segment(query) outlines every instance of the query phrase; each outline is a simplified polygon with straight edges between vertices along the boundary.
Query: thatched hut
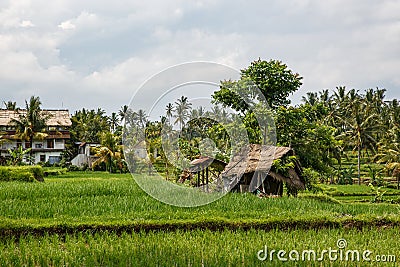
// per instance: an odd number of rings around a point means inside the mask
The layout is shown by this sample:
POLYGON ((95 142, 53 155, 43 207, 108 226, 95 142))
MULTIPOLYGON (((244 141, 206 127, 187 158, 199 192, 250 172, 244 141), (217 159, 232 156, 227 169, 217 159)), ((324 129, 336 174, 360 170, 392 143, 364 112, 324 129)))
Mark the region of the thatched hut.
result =
POLYGON ((305 189, 305 181, 302 176, 302 168, 297 160, 294 161, 294 168, 289 168, 285 175, 279 173, 272 167, 275 160, 294 155, 294 151, 290 148, 286 147, 279 147, 255 144, 245 145, 238 153, 236 153, 233 157, 222 173, 222 176, 225 190, 232 191, 253 192, 258 189, 269 195, 277 195, 282 196, 284 182, 290 187, 297 189, 305 189))
MULTIPOLYGON (((208 192, 209 187, 208 187, 210 183, 216 183, 220 176, 220 174, 224 169, 227 163, 217 159, 208 156, 204 156, 190 162, 191 166, 188 171, 189 175, 197 174, 195 185, 196 187, 200 187, 204 186, 206 191, 208 192)), ((222 184, 220 181, 221 186, 220 186, 222 190, 222 184)))

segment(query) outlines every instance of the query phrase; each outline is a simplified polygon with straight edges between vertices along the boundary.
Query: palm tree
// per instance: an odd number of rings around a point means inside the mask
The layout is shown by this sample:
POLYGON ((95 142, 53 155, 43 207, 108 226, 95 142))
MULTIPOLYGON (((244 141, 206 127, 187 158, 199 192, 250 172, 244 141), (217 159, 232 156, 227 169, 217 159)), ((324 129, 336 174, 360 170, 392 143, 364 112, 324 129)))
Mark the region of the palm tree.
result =
POLYGON ((120 118, 122 123, 124 123, 127 117, 129 111, 129 107, 127 105, 123 105, 125 106, 122 106, 118 113, 118 114, 120 118))
POLYGON ((171 119, 173 115, 174 108, 172 104, 170 103, 168 103, 166 107, 166 115, 168 119, 169 124, 171 121, 171 119))
MULTIPOLYGON (((17 110, 19 117, 18 119, 12 119, 10 123, 16 127, 16 132, 15 137, 22 140, 29 141, 31 149, 33 146, 33 140, 36 139, 42 140, 48 135, 45 133, 46 127, 46 121, 52 116, 49 114, 44 114, 41 109, 41 102, 39 97, 32 96, 29 101, 30 102, 25 101, 26 109, 24 113, 17 110)), ((32 149, 30 152, 32 157, 32 149)))
POLYGON ((17 106, 16 102, 10 101, 7 102, 3 101, 4 105, 5 105, 5 109, 10 110, 16 110, 18 109, 17 106))
POLYGON ((179 123, 180 127, 180 131, 182 131, 183 127, 185 126, 185 122, 189 115, 189 111, 191 108, 191 103, 188 102, 188 98, 184 96, 182 96, 175 102, 176 106, 175 111, 176 112, 175 119, 176 117, 175 124, 178 123, 179 123))
POLYGON ((304 96, 302 97, 302 101, 306 104, 308 104, 312 106, 316 105, 318 102, 318 93, 312 92, 307 92, 306 96, 304 96))
POLYGON ((380 148, 379 147, 379 152, 375 157, 375 159, 378 159, 377 163, 385 163, 386 165, 386 170, 390 173, 397 178, 397 189, 400 189, 400 144, 396 142, 391 143, 390 141, 386 144, 382 144, 380 148))
POLYGON ((340 138, 347 139, 354 147, 357 152, 358 179, 358 183, 361 184, 361 151, 364 147, 367 151, 368 150, 375 152, 377 142, 374 136, 380 129, 379 121, 377 121, 378 115, 372 110, 368 108, 368 105, 365 100, 358 96, 353 93, 356 91, 350 91, 349 104, 346 111, 347 115, 341 119, 344 126, 344 132, 338 137, 340 138))
POLYGON ((116 136, 109 132, 101 133, 101 146, 95 155, 99 158, 93 163, 93 168, 101 163, 105 163, 107 172, 108 170, 111 174, 113 171, 113 166, 119 165, 123 160, 123 156, 122 147, 119 143, 119 137, 116 136))
POLYGON ((110 129, 113 134, 115 131, 115 130, 119 124, 119 120, 118 116, 114 111, 108 119, 108 121, 110 125, 110 129))
POLYGON ((148 121, 148 117, 144 110, 141 109, 140 108, 136 114, 137 116, 137 122, 139 126, 143 129, 144 129, 148 121))

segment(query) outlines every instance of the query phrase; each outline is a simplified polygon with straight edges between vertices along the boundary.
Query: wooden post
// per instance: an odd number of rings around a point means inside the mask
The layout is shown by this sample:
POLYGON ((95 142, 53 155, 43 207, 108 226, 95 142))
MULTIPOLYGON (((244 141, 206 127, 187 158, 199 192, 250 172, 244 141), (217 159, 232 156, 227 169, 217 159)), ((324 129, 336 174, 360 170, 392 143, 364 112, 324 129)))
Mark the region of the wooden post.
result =
POLYGON ((197 181, 197 187, 201 186, 200 185, 200 171, 198 171, 197 174, 198 174, 197 181))
POLYGON ((208 188, 209 178, 209 169, 207 166, 206 171, 206 192, 208 192, 208 188))
POLYGON ((206 184, 205 183, 205 172, 203 168, 202 173, 202 185, 206 184))

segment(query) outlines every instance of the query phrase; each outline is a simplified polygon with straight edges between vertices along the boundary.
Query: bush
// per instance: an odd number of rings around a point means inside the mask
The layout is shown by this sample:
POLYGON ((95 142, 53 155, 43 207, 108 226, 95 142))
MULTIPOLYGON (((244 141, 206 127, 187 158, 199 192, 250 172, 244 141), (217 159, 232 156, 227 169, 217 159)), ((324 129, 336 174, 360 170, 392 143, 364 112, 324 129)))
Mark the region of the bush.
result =
POLYGON ((64 174, 67 174, 65 173, 69 170, 66 168, 47 168, 46 170, 45 168, 43 172, 45 177, 50 176, 56 176, 64 174))
POLYGON ((310 191, 314 191, 314 189, 316 186, 318 182, 320 175, 319 173, 311 168, 304 168, 303 171, 303 176, 306 182, 306 189, 310 191))
POLYGON ((17 181, 26 182, 43 181, 44 174, 41 166, 20 166, 16 167, 12 166, 0 166, 0 181, 17 181))

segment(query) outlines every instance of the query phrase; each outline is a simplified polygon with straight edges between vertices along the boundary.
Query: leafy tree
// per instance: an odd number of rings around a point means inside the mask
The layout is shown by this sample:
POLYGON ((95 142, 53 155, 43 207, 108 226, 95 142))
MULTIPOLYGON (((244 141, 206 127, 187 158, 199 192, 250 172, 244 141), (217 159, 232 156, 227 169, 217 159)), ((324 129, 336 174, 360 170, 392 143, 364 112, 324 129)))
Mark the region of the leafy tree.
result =
POLYGON ((280 61, 274 60, 266 61, 259 59, 250 64, 250 66, 245 69, 241 70, 241 79, 238 81, 232 81, 230 80, 221 82, 220 90, 213 93, 213 99, 218 102, 230 107, 238 111, 244 111, 248 108, 246 103, 243 98, 250 98, 254 97, 251 90, 245 91, 249 84, 249 80, 255 84, 260 90, 271 108, 275 109, 280 106, 287 106, 290 102, 288 96, 298 90, 302 84, 300 75, 289 70, 286 64, 284 64, 280 61), (235 90, 231 90, 236 87, 241 88, 241 94, 235 93, 235 90))
POLYGON ((93 110, 88 110, 84 109, 75 112, 71 119, 72 125, 70 130, 71 134, 71 142, 83 142, 100 143, 100 137, 101 133, 106 132, 110 130, 109 118, 105 115, 105 111, 101 109, 93 110))
POLYGON ((10 160, 6 163, 9 165, 21 165, 25 156, 33 149, 31 148, 25 149, 24 150, 22 146, 17 147, 19 148, 13 149, 8 149, 8 152, 10 156, 10 160))
POLYGON ((331 167, 334 163, 333 158, 336 158, 337 152, 341 147, 341 143, 335 139, 334 135, 335 129, 322 123, 327 111, 321 104, 315 106, 311 106, 306 104, 298 107, 281 107, 277 110, 275 119, 278 141, 278 145, 287 146, 293 148, 303 166, 307 168, 312 168, 320 172, 327 173, 331 173, 331 167))

